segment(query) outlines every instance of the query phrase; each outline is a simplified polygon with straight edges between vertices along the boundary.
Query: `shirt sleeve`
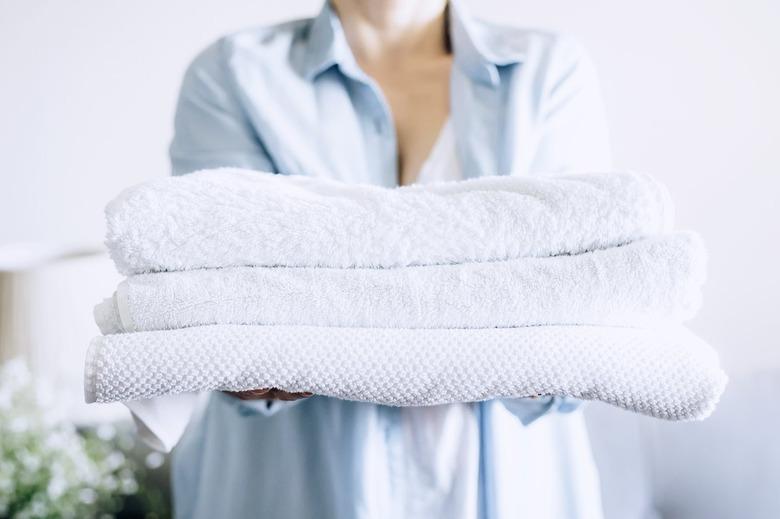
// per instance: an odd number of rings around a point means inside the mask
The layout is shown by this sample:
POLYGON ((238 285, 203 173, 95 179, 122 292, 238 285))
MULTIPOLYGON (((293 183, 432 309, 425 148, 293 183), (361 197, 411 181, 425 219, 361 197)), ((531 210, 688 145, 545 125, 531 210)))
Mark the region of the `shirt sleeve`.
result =
POLYGON ((552 46, 542 82, 544 93, 540 101, 539 114, 540 135, 530 168, 530 174, 573 173, 591 171, 607 171, 613 167, 605 109, 595 66, 581 45, 569 37, 559 37, 552 46))
POLYGON ((174 135, 169 149, 173 175, 179 175, 202 169, 222 167, 233 167, 276 172, 274 165, 257 133, 254 129, 242 104, 233 77, 228 68, 224 40, 220 40, 205 50, 194 60, 185 73, 178 100, 174 124, 174 135))
MULTIPOLYGON (((150 447, 158 451, 169 452, 177 445, 198 406, 203 404, 208 393, 201 394, 188 393, 177 395, 167 395, 151 399, 124 402, 125 406, 129 409, 139 437, 150 447)), ((225 394, 228 402, 235 406, 241 416, 265 415, 270 416, 283 409, 296 405, 302 400, 290 401, 262 400, 244 401, 225 394)))

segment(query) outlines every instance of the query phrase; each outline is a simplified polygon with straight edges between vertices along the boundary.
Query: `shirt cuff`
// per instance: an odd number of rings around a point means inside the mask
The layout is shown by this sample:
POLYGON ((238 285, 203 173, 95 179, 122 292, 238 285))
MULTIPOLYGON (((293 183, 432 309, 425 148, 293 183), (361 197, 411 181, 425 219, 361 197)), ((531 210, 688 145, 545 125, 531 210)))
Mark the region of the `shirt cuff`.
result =
POLYGON ((153 449, 165 452, 169 452, 177 444, 189 422, 193 413, 199 402, 199 395, 195 393, 184 393, 186 394, 168 395, 150 399, 131 401, 123 403, 130 410, 140 438, 153 449))
POLYGON ((545 415, 554 412, 569 413, 578 410, 584 401, 571 397, 554 395, 547 395, 534 398, 526 398, 504 399, 500 400, 505 408, 520 419, 521 423, 526 426, 545 415))
POLYGON ((243 400, 228 394, 221 393, 220 396, 224 398, 231 405, 235 406, 241 416, 251 416, 255 415, 270 416, 287 409, 296 405, 306 399, 301 399, 292 401, 270 400, 264 400, 260 399, 254 400, 243 400))

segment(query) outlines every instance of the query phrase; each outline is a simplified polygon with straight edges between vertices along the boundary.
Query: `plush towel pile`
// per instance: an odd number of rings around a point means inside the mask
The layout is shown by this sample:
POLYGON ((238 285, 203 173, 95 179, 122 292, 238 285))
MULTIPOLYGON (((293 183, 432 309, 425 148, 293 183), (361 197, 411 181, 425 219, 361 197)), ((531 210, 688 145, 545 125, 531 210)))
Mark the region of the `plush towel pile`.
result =
POLYGON ((552 178, 490 177, 459 182, 391 189, 237 170, 214 170, 151 182, 125 191, 107 207, 108 245, 118 269, 127 276, 113 296, 95 307, 95 317, 104 336, 95 338, 88 353, 85 386, 88 401, 132 400, 191 391, 242 390, 269 387, 393 405, 421 405, 550 394, 600 400, 652 416, 671 419, 699 419, 712 412, 726 381, 712 349, 679 325, 697 312, 704 275, 704 250, 696 234, 671 232, 672 208, 667 191, 648 176, 630 173, 594 174, 552 178))

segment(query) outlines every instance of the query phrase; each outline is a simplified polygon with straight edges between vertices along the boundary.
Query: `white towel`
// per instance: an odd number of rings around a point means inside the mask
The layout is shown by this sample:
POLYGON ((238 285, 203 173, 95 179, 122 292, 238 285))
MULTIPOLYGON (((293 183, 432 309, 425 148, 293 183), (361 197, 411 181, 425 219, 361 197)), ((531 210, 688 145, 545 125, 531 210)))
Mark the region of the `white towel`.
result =
POLYGON ((197 172, 186 176, 160 179, 127 189, 106 207, 107 246, 121 274, 241 266, 393 267, 491 261, 532 256, 572 254, 619 245, 669 230, 673 208, 665 188, 648 176, 635 173, 584 174, 546 178, 511 176, 485 177, 457 182, 395 188, 348 184, 305 176, 285 176, 244 170, 226 169, 197 172))
POLYGON ((490 177, 459 182, 393 189, 226 169, 154 181, 125 191, 107 207, 107 244, 120 272, 131 275, 95 313, 105 335, 93 340, 86 359, 85 388, 87 401, 125 401, 215 390, 236 391, 270 387, 388 405, 427 405, 551 394, 598 400, 652 416, 674 420, 701 419, 712 411, 727 381, 712 348, 675 323, 689 318, 698 306, 705 258, 697 236, 687 233, 668 234, 673 216, 667 191, 649 177, 633 173, 576 175, 552 178, 490 177))
POLYGON ((412 406, 474 401, 492 398, 556 394, 601 401, 655 417, 673 420, 703 419, 712 411, 727 381, 711 348, 682 327, 657 329, 575 326, 557 326, 479 329, 412 329, 215 325, 175 330, 108 335, 94 339, 88 352, 85 384, 87 402, 103 402, 143 399, 162 395, 215 390, 238 391, 271 386, 293 392, 306 391, 338 398, 392 405, 412 406))
POLYGON ((162 330, 213 324, 307 325, 329 326, 405 328, 481 328, 555 324, 650 326, 662 323, 678 323, 692 317, 699 308, 705 265, 705 254, 699 237, 690 233, 679 233, 641 240, 627 245, 575 255, 452 265, 404 267, 389 269, 282 268, 242 267, 134 275, 120 284, 114 296, 95 307, 95 319, 104 334, 132 331, 162 330))

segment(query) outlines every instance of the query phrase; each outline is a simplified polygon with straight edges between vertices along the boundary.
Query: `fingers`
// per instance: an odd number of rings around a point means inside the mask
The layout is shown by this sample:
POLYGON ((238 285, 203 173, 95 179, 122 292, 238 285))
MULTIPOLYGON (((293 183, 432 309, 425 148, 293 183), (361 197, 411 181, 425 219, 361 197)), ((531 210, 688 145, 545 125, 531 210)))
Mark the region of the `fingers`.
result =
POLYGON ((262 399, 272 391, 271 387, 270 388, 262 389, 251 390, 239 392, 225 392, 231 395, 242 400, 251 400, 262 399))
POLYGON ((290 393, 278 390, 272 390, 274 400, 275 399, 285 401, 292 401, 312 396, 312 393, 308 392, 304 392, 290 393))

